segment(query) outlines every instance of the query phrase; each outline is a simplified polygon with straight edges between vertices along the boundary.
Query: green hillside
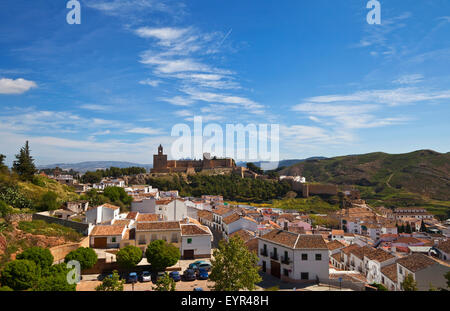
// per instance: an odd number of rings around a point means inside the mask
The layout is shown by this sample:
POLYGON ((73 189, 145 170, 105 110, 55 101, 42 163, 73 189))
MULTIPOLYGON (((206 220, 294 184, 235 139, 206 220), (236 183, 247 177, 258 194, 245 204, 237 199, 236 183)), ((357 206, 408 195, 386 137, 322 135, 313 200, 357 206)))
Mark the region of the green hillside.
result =
POLYGON ((448 217, 450 208, 450 173, 450 153, 443 154, 428 150, 421 150, 410 153, 393 155, 384 153, 375 153, 340 157, 302 162, 280 171, 281 175, 301 175, 311 182, 319 182, 334 183, 340 185, 355 185, 362 191, 362 197, 375 205, 384 205, 388 207, 407 206, 424 206, 434 213, 443 217, 448 217))

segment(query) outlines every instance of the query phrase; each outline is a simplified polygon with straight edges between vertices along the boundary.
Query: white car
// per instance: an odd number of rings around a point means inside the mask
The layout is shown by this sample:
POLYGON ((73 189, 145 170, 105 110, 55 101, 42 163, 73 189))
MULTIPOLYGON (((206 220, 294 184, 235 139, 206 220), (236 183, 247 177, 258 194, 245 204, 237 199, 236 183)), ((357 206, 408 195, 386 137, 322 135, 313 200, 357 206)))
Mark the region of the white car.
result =
POLYGON ((150 272, 146 271, 144 271, 141 276, 141 281, 144 282, 151 282, 151 276, 150 272))

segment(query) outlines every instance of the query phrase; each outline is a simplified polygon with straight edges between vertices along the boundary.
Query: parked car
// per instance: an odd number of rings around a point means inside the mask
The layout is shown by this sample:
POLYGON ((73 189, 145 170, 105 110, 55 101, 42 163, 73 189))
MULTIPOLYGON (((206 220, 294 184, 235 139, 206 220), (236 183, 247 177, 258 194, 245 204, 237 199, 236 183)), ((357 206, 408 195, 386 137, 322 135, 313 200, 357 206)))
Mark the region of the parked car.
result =
POLYGON ((161 272, 158 272, 153 275, 153 280, 152 278, 153 283, 156 283, 157 282, 159 278, 164 277, 167 273, 163 271, 159 271, 161 272))
POLYGON ((203 291, 203 288, 199 287, 197 287, 193 289, 195 290, 193 291, 203 291))
POLYGON ((134 283, 138 282, 138 277, 137 273, 133 272, 129 273, 127 278, 126 281, 128 283, 134 283))
POLYGON ((199 268, 199 270, 197 272, 197 279, 202 280, 207 280, 209 277, 208 272, 207 270, 203 268, 199 268))
POLYGON ((151 273, 147 271, 143 271, 141 275, 141 281, 144 282, 150 282, 151 280, 151 273))
POLYGON ((203 268, 207 270, 208 271, 210 271, 211 267, 211 264, 205 261, 195 261, 195 262, 190 264, 189 267, 190 269, 197 270, 201 268, 203 268))
POLYGON ((181 276, 179 272, 177 271, 173 271, 171 272, 170 272, 169 276, 176 282, 180 281, 181 280, 181 276))
POLYGON ((195 281, 196 279, 195 271, 192 269, 188 269, 184 271, 183 275, 183 279, 186 281, 195 281))

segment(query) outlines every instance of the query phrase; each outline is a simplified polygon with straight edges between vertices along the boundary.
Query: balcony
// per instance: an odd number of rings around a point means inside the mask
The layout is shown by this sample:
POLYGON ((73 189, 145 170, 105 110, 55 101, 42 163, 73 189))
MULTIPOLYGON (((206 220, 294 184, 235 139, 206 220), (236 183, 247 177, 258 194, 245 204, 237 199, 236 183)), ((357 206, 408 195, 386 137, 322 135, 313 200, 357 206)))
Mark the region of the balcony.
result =
POLYGON ((267 249, 261 249, 260 251, 260 255, 266 257, 268 257, 268 254, 267 249))
POLYGON ((270 258, 274 260, 279 260, 279 257, 277 253, 275 253, 271 252, 270 254, 270 258))
POLYGON ((290 263, 292 262, 289 257, 282 256, 281 258, 281 262, 286 265, 292 264, 290 263))

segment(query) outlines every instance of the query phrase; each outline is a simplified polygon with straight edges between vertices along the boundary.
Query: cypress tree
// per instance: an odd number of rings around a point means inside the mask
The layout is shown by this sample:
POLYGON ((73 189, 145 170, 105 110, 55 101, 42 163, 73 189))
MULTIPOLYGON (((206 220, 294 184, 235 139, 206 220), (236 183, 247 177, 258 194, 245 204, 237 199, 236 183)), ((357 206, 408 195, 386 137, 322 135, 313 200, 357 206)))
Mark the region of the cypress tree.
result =
POLYGON ((26 141, 25 146, 20 149, 19 154, 16 155, 16 161, 14 161, 13 165, 13 169, 22 179, 27 180, 31 180, 36 172, 36 168, 34 164, 34 160, 30 154, 30 150, 28 141, 26 141))

